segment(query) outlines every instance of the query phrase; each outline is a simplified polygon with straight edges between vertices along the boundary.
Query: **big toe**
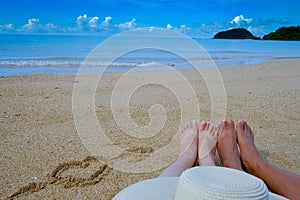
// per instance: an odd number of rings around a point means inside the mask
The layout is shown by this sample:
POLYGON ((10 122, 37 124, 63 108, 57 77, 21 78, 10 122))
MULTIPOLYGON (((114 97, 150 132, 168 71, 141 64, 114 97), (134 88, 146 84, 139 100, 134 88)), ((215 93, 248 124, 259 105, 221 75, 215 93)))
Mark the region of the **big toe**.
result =
POLYGON ((199 126, 199 131, 204 131, 206 127, 207 123, 206 121, 201 121, 200 125, 199 126))
POLYGON ((235 130, 235 125, 233 119, 230 118, 230 119, 223 120, 218 126, 218 128, 221 134, 222 134, 223 130, 224 131, 228 132, 229 131, 231 132, 235 130))
POLYGON ((230 118, 230 119, 225 120, 225 128, 231 130, 233 130, 235 127, 234 120, 230 118))

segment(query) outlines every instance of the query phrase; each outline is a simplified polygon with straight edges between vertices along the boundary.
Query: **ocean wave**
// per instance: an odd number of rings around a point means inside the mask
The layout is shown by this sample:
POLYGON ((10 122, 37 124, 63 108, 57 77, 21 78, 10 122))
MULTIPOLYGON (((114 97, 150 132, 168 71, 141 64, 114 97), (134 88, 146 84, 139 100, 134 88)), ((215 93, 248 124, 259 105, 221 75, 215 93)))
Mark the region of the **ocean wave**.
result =
POLYGON ((48 58, 46 59, 12 59, 0 60, 0 67, 13 68, 17 68, 36 67, 69 67, 80 66, 82 59, 74 58, 48 58))
POLYGON ((54 58, 32 59, 4 59, 0 60, 0 67, 3 68, 26 68, 41 67, 72 68, 78 68, 83 65, 90 67, 123 67, 127 68, 136 67, 151 67, 160 66, 158 67, 167 66, 173 66, 176 64, 172 63, 162 63, 150 61, 151 62, 145 62, 125 61, 127 62, 118 61, 111 63, 99 60, 85 60, 82 58, 66 58, 62 57, 64 58, 54 58))

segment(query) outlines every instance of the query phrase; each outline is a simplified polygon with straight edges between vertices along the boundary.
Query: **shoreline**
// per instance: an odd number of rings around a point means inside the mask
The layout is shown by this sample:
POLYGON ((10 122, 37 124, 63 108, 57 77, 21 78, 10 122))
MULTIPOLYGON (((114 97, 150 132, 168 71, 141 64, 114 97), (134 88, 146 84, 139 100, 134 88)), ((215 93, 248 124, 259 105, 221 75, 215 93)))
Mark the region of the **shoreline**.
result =
MULTIPOLYGON (((16 76, 39 75, 76 75, 78 70, 81 68, 79 67, 65 67, 67 68, 61 67, 25 67, 26 71, 20 74, 19 75, 17 71, 20 69, 25 69, 23 68, 18 68, 2 67, 4 68, 0 68, 0 77, 12 77, 16 76), (40 71, 37 73, 29 73, 32 71, 40 71), (5 71, 6 74, 2 74, 5 73, 1 71, 5 71), (9 72, 6 71, 11 71, 9 72)), ((257 65, 274 61, 279 60, 286 60, 300 59, 300 57, 275 57, 273 58, 266 58, 254 61, 252 61, 246 64, 244 62, 242 65, 238 64, 234 65, 221 65, 209 66, 197 67, 202 69, 216 67, 218 68, 229 67, 229 68, 234 67, 244 66, 244 67, 248 66, 257 65)), ((171 67, 175 69, 176 70, 193 69, 193 67, 176 65, 171 64, 165 66, 161 64, 162 65, 157 68, 152 66, 150 69, 151 70, 147 69, 143 71, 136 71, 139 72, 154 72, 167 71, 170 69, 165 69, 165 67, 171 67)), ((122 69, 122 67, 118 67, 118 65, 115 66, 117 67, 113 67, 113 70, 109 70, 103 73, 121 73, 125 72, 129 69, 127 68, 122 69)), ((92 68, 90 68, 91 74, 97 74, 93 71, 97 71, 96 69, 92 68)), ((214 63, 216 63, 217 59, 216 61, 212 59, 214 63)), ((134 68, 134 65, 130 67, 134 68)), ((150 64, 153 65, 155 64, 150 64)))
MULTIPOLYGON (((125 172, 111 168, 105 160, 95 160, 83 144, 78 134, 74 123, 72 107, 72 93, 76 75, 44 74, 34 75, 8 76, 0 77, 0 98, 1 106, 0 131, 1 159, 0 190, 1 198, 6 198, 12 195, 17 198, 45 199, 64 198, 110 199, 122 189, 128 185, 138 181, 158 176, 161 170, 141 174, 125 172)), ((294 59, 278 59, 257 64, 244 66, 222 67, 218 68, 223 79, 227 97, 226 117, 231 117, 236 120, 243 119, 248 121, 255 134, 255 143, 264 159, 281 168, 300 174, 299 151, 300 131, 300 91, 299 87, 300 79, 300 58, 294 59)), ((141 161, 154 151, 167 144, 176 132, 180 123, 180 108, 173 93, 158 85, 148 85, 137 90, 132 96, 130 111, 134 121, 140 125, 147 125, 149 121, 149 107, 156 103, 162 105, 166 108, 167 120, 159 135, 143 140, 128 137, 119 130, 114 123, 110 107, 110 93, 123 73, 111 72, 104 75, 100 81, 96 93, 96 114, 108 136, 114 139, 115 143, 120 145, 136 155, 138 159, 131 156, 123 157, 134 164, 141 161)), ((199 118, 209 120, 211 112, 209 94, 204 80, 196 76, 193 69, 182 69, 177 70, 184 75, 195 89, 200 105, 201 112, 199 118)), ((181 83, 174 78, 168 76, 168 71, 158 72, 146 72, 150 75, 162 79, 168 79, 175 86, 181 88, 181 83)), ((176 152, 171 152, 169 157, 176 158, 176 152)), ((124 84, 122 91, 127 92, 127 86, 124 84)), ((184 96, 184 87, 178 95, 184 96)), ((127 76, 129 80, 136 81, 131 77, 127 76)))

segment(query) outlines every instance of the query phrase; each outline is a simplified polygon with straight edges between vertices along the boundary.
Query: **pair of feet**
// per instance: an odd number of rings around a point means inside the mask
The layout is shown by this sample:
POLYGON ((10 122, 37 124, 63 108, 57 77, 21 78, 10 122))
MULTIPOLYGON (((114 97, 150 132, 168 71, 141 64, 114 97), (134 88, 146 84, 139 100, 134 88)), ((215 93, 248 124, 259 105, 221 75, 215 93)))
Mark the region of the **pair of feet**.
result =
POLYGON ((179 133, 181 141, 181 152, 190 156, 193 163, 186 163, 190 165, 209 166, 217 165, 215 156, 217 148, 223 166, 240 170, 244 170, 250 173, 254 172, 257 164, 262 160, 254 144, 254 136, 250 127, 246 121, 240 120, 235 127, 234 121, 230 119, 222 121, 218 126, 215 126, 209 122, 203 121, 199 124, 195 119, 180 129, 179 133), (239 145, 240 151, 237 149, 239 145))

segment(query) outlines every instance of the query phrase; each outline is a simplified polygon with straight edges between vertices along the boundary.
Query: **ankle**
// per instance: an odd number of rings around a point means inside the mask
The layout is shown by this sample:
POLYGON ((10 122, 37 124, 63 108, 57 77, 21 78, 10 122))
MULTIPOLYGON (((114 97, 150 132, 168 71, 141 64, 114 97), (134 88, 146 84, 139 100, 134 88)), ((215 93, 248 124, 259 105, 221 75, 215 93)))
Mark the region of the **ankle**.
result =
POLYGON ((208 160, 206 161, 200 161, 198 164, 198 166, 216 166, 216 163, 212 160, 208 160))
POLYGON ((238 170, 243 171, 243 169, 241 165, 241 163, 231 162, 225 162, 221 164, 224 165, 222 166, 229 168, 235 169, 238 170))
POLYGON ((216 160, 215 156, 211 155, 208 155, 203 158, 200 158, 198 161, 198 165, 201 166, 215 166, 216 164, 216 160))
POLYGON ((247 169, 248 172, 255 176, 260 177, 265 173, 265 169, 266 171, 269 164, 266 161, 259 157, 260 158, 255 159, 252 163, 247 169))
POLYGON ((186 151, 182 153, 181 153, 177 160, 183 160, 187 163, 195 163, 197 159, 197 154, 187 151, 186 151))

